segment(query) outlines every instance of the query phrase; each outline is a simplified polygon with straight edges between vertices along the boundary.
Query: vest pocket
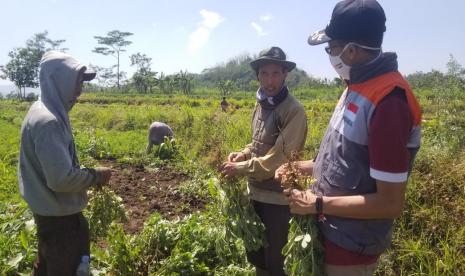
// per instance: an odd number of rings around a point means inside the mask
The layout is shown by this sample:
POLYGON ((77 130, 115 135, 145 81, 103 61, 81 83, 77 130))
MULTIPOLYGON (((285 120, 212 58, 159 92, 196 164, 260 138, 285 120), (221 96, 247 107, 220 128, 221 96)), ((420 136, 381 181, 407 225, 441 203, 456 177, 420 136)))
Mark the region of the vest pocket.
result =
POLYGON ((360 180, 361 176, 359 170, 356 168, 352 168, 339 162, 335 161, 329 161, 328 167, 323 173, 323 180, 328 184, 331 189, 328 194, 329 195, 337 196, 338 195, 347 195, 352 194, 356 191, 360 184, 360 180))
POLYGON ((269 144, 254 140, 252 142, 252 146, 251 150, 254 155, 254 157, 261 157, 266 155, 273 145, 274 144, 269 144))

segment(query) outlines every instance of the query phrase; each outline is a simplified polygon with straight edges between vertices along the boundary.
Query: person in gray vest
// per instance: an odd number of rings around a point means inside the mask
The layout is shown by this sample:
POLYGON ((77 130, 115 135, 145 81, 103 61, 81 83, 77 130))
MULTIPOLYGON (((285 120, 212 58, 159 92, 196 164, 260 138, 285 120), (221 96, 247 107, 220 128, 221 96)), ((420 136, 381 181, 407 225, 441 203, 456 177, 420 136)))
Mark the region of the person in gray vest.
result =
POLYGON ((37 226, 38 246, 38 257, 34 266, 33 275, 75 275, 77 268, 82 257, 90 254, 89 226, 82 212, 88 203, 87 190, 93 187, 99 188, 108 183, 111 176, 111 169, 103 167, 95 168, 81 168, 77 155, 68 114, 81 94, 83 81, 88 81, 94 78, 95 74, 69 55, 54 51, 49 51, 43 55, 40 65, 40 86, 41 92, 40 99, 32 104, 22 124, 21 131, 20 151, 18 172, 20 192, 33 214, 37 226))
POLYGON ((249 195, 256 212, 263 222, 266 229, 266 237, 269 245, 255 252, 247 252, 248 259, 256 267, 257 275, 284 275, 284 258, 281 252, 287 241, 290 216, 289 206, 280 183, 274 179, 274 172, 281 165, 286 162, 292 152, 302 152, 307 133, 307 119, 303 106, 290 94, 285 82, 288 73, 295 68, 296 64, 286 60, 286 54, 278 47, 271 47, 260 52, 259 57, 250 63, 251 67, 255 70, 260 86, 256 94, 256 103, 252 118, 252 142, 246 146, 242 151, 230 153, 227 161, 223 163, 220 169, 222 174, 227 177, 244 176, 248 178, 249 195))
MULTIPOLYGON (((317 214, 325 248, 325 268, 328 275, 373 275, 379 256, 390 246, 392 232, 393 220, 402 214, 407 181, 416 153, 420 146, 420 130, 421 114, 419 105, 409 85, 398 71, 396 54, 381 51, 386 19, 384 10, 376 0, 345 0, 338 3, 334 8, 330 22, 325 29, 312 34, 307 41, 311 45, 329 43, 325 49, 332 65, 347 85, 336 107, 320 146, 317 157, 311 161, 303 161, 296 163, 303 174, 312 175, 317 181, 308 191, 289 190, 285 192, 289 197, 291 213, 299 214, 317 214)), ((284 165, 276 171, 276 179, 280 179, 287 169, 284 165)))
POLYGON ((154 145, 159 145, 164 142, 165 137, 169 137, 171 139, 173 136, 173 132, 171 128, 166 124, 161 122, 154 122, 150 125, 148 133, 148 144, 146 150, 147 153, 150 153, 153 146, 154 145))

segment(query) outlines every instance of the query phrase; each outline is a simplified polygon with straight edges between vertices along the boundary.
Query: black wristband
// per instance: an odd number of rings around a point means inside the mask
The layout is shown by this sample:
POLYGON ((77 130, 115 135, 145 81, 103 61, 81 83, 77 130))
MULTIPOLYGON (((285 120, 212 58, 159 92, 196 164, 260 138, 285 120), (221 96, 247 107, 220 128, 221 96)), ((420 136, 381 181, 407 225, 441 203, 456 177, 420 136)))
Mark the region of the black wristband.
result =
POLYGON ((317 196, 316 201, 316 211, 318 215, 324 214, 323 213, 323 197, 321 196, 317 196))

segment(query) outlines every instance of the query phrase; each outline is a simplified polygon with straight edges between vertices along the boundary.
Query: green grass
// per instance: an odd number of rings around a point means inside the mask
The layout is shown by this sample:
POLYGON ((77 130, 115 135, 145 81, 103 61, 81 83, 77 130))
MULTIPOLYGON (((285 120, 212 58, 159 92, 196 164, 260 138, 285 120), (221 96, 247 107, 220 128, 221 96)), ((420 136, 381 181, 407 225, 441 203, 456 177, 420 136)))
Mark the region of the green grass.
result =
MULTIPOLYGON (((95 164, 97 159, 114 158, 120 162, 143 163, 155 162, 154 157, 145 155, 147 129, 152 121, 164 121, 174 129, 179 154, 172 160, 164 161, 195 176, 195 180, 185 185, 184 190, 190 194, 195 193, 197 188, 199 196, 206 197, 204 182, 212 176, 219 157, 225 159, 228 152, 240 149, 251 140, 250 118, 254 104, 253 93, 238 92, 228 100, 233 108, 226 114, 219 107, 220 97, 211 91, 203 95, 198 91, 191 97, 183 96, 84 94, 70 115, 80 159, 83 164, 95 164)), ((424 114, 422 147, 418 154, 408 187, 405 207, 402 215, 395 223, 393 246, 381 259, 377 275, 465 275, 465 91, 434 88, 417 91, 424 114)), ((117 226, 113 226, 107 238, 111 246, 105 251, 93 245, 95 258, 94 266, 104 272, 133 269, 129 265, 120 267, 115 262, 127 254, 129 258, 138 258, 136 263, 152 254, 142 250, 144 246, 135 242, 163 238, 169 249, 156 257, 156 264, 148 269, 155 275, 157 270, 172 271, 182 267, 188 271, 210 271, 206 274, 227 275, 231 273, 238 275, 246 275, 252 272, 243 260, 244 252, 224 252, 212 247, 212 243, 220 244, 221 236, 215 220, 206 217, 209 213, 203 213, 179 222, 162 222, 167 228, 159 228, 154 222, 147 227, 143 235, 136 237, 123 234, 117 226), (198 239, 199 243, 188 243, 192 239, 198 239)), ((0 210, 0 274, 27 273, 31 269, 35 245, 34 231, 26 231, 31 216, 19 195, 16 174, 20 127, 30 103, 0 100, 0 109, 0 210)), ((294 93, 303 103, 307 112, 309 129, 304 158, 313 158, 316 152, 338 98, 340 91, 299 89, 294 93)))

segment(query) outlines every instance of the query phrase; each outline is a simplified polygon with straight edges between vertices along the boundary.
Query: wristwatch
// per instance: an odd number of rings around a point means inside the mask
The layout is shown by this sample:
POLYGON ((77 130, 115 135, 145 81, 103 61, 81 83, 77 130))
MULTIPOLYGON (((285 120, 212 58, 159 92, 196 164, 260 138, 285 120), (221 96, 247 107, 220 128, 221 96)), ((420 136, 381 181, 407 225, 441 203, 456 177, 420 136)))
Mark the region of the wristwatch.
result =
POLYGON ((317 196, 315 204, 316 206, 316 214, 317 212, 318 221, 323 222, 326 220, 326 219, 323 212, 323 196, 319 195, 320 196, 317 196))

